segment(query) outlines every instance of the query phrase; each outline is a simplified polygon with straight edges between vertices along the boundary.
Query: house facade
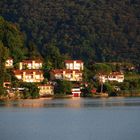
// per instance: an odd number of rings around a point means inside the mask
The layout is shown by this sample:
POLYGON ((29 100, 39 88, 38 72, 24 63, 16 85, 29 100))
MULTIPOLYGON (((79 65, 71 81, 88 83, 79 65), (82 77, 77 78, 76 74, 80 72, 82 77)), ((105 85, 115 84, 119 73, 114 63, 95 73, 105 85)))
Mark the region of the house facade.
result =
POLYGON ((3 82, 3 87, 6 88, 10 88, 11 86, 11 82, 5 82, 7 81, 3 82))
POLYGON ((39 92, 40 96, 54 95, 54 86, 53 86, 50 84, 42 84, 38 85, 39 90, 40 88, 39 92))
POLYGON ((24 82, 42 82, 44 80, 43 73, 41 70, 15 70, 13 71, 15 75, 17 78, 18 79, 24 82))
POLYGON ((76 70, 64 69, 54 69, 56 70, 52 70, 50 74, 51 74, 51 79, 53 80, 57 79, 69 81, 82 81, 82 72, 80 70, 76 70))
POLYGON ((104 83, 108 81, 110 81, 123 82, 124 80, 124 74, 120 72, 113 72, 107 75, 103 74, 99 74, 98 77, 100 82, 104 83))
POLYGON ((8 68, 13 68, 13 59, 12 58, 8 58, 5 63, 5 67, 8 68))
POLYGON ((65 60, 65 63, 64 61, 66 69, 75 70, 83 70, 84 68, 84 64, 82 60, 65 60))
POLYGON ((41 69, 43 64, 42 60, 36 59, 38 60, 23 60, 23 61, 19 63, 19 68, 20 70, 27 69, 41 69))
POLYGON ((81 91, 80 87, 75 87, 71 89, 71 94, 72 92, 73 97, 80 97, 81 95, 81 91))

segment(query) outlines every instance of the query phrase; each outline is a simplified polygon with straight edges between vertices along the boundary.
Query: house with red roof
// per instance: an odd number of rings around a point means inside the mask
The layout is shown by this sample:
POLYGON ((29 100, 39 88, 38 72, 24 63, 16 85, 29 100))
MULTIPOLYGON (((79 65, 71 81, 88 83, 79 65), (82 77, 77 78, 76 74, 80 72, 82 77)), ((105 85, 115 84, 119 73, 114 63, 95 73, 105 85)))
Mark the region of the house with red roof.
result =
POLYGON ((121 72, 113 72, 109 74, 99 74, 98 77, 99 81, 103 83, 108 82, 106 81, 110 81, 123 82, 124 80, 124 74, 121 72))
POLYGON ((71 92, 74 98, 75 97, 80 97, 81 95, 81 91, 80 87, 73 87, 71 90, 71 92))
POLYGON ((81 71, 79 70, 72 69, 74 70, 68 69, 55 69, 50 72, 51 78, 53 80, 57 79, 71 81, 82 81, 82 75, 83 75, 81 71))
POLYGON ((34 69, 30 70, 13 70, 14 74, 15 74, 16 78, 24 82, 42 82, 44 79, 43 75, 43 71, 34 69))
POLYGON ((19 68, 20 70, 27 69, 41 69, 43 64, 43 61, 39 59, 34 59, 36 60, 24 60, 19 63, 19 68))
POLYGON ((39 91, 40 96, 43 96, 54 95, 54 86, 50 84, 40 84, 38 85, 39 91))
POLYGON ((84 62, 81 60, 66 60, 64 61, 66 69, 75 70, 83 70, 84 68, 84 62))

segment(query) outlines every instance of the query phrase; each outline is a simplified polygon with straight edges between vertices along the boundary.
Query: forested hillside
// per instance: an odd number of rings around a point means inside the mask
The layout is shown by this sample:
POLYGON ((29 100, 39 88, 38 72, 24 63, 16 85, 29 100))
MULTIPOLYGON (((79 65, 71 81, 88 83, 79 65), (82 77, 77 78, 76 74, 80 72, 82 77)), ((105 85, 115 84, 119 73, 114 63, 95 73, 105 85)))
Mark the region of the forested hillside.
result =
POLYGON ((47 54, 53 50, 53 51, 57 49, 57 55, 61 55, 58 53, 64 54, 68 57, 76 59, 82 59, 87 62, 102 61, 131 61, 139 64, 140 56, 140 0, 0 0, 0 15, 4 17, 6 20, 11 21, 17 24, 21 27, 22 32, 25 32, 26 36, 26 45, 27 47, 30 41, 34 42, 43 57, 47 59, 47 54))
POLYGON ((3 88, 3 82, 6 81, 12 81, 11 75, 7 69, 5 67, 5 61, 6 61, 8 57, 10 57, 14 58, 14 64, 19 62, 21 60, 25 58, 26 58, 27 53, 27 49, 25 49, 24 40, 24 36, 19 30, 15 24, 5 21, 1 16, 0 18, 0 95, 4 92, 2 86, 3 88))

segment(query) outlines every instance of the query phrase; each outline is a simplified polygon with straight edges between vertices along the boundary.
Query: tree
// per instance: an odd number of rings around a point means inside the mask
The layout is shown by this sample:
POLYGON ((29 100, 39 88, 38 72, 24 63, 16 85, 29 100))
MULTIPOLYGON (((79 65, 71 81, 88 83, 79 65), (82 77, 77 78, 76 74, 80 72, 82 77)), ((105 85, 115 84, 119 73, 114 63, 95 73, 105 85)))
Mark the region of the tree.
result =
POLYGON ((36 45, 42 56, 44 57, 44 52, 41 50, 45 49, 46 45, 51 44, 52 40, 56 40, 56 46, 62 54, 68 54, 71 58, 84 60, 87 64, 90 61, 114 62, 123 61, 139 63, 140 58, 139 39, 140 41, 139 22, 139 18, 140 8, 139 0, 115 0, 117 1, 109 0, 72 0, 68 0, 66 3, 66 0, 29 0, 27 2, 23 0, 11 0, 9 3, 9 0, 0 0, 0 13, 6 20, 11 21, 20 25, 21 29, 26 33, 27 37, 26 43, 29 44, 31 39, 36 45))
POLYGON ((13 24, 5 20, 1 17, 0 18, 0 40, 4 47, 8 48, 9 52, 9 56, 14 58, 14 62, 16 63, 18 62, 25 57, 26 52, 24 48, 24 37, 23 35, 15 24, 13 24))
POLYGON ((4 46, 2 42, 0 40, 0 86, 4 86, 3 85, 5 74, 5 65, 6 59, 7 59, 9 54, 9 50, 5 47, 4 46))
POLYGON ((21 83, 21 87, 24 87, 25 89, 24 93, 23 94, 23 98, 33 98, 31 99, 39 98, 39 90, 36 84, 32 83, 21 83))
POLYGON ((62 63, 64 59, 63 58, 59 51, 59 50, 56 46, 55 40, 54 42, 53 40, 50 44, 46 45, 45 46, 42 50, 43 57, 44 57, 46 62, 48 62, 46 63, 50 65, 48 66, 52 66, 54 68, 62 68, 63 67, 63 63, 62 63))
POLYGON ((108 65, 104 63, 96 63, 98 64, 93 64, 91 68, 89 69, 93 70, 94 75, 95 74, 100 74, 98 73, 103 74, 109 74, 111 71, 111 67, 108 65))
POLYGON ((108 93, 110 97, 111 96, 115 96, 116 95, 115 92, 114 87, 109 83, 105 83, 103 87, 103 91, 108 93))
POLYGON ((67 94, 70 94, 71 93, 72 83, 70 81, 66 81, 56 80, 56 84, 57 83, 54 89, 56 94, 65 94, 63 95, 67 94))
POLYGON ((41 56, 38 50, 37 51, 37 47, 33 41, 30 41, 28 47, 28 58, 31 59, 41 58, 41 56))

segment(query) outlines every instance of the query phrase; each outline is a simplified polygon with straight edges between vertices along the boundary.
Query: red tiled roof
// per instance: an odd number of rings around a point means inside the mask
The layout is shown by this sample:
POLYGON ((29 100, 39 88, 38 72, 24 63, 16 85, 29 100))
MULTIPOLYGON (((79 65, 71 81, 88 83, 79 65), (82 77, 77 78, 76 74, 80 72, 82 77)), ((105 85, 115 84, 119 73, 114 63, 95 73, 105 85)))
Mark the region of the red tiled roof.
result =
POLYGON ((74 70, 76 74, 77 73, 83 73, 79 70, 74 70))
POLYGON ((63 73, 63 69, 55 69, 51 71, 51 73, 56 74, 58 74, 63 73))
POLYGON ((113 72, 109 75, 123 75, 123 73, 121 72, 113 72))
POLYGON ((74 71, 69 69, 64 69, 65 73, 72 73, 74 71))
POLYGON ((83 61, 82 60, 66 60, 63 62, 68 63, 74 63, 74 61, 76 61, 76 63, 83 63, 83 61))
POLYGON ((6 60, 14 60, 12 59, 14 58, 10 57, 6 60))
POLYGON ((19 75, 23 74, 24 71, 26 74, 33 74, 34 71, 36 74, 42 74, 44 73, 40 70, 35 70, 29 69, 31 70, 13 70, 13 71, 15 75, 19 75))
POLYGON ((37 63, 42 63, 42 60, 38 59, 34 60, 22 60, 22 63, 32 63, 32 61, 35 61, 37 63))
POLYGON ((113 72, 109 74, 103 74, 99 73, 100 76, 110 75, 111 76, 124 75, 122 72, 113 72))
POLYGON ((56 70, 52 70, 51 73, 56 74, 63 74, 63 72, 68 73, 66 74, 70 73, 73 73, 74 70, 76 74, 77 73, 83 73, 79 70, 75 70, 67 69, 54 69, 56 70))

